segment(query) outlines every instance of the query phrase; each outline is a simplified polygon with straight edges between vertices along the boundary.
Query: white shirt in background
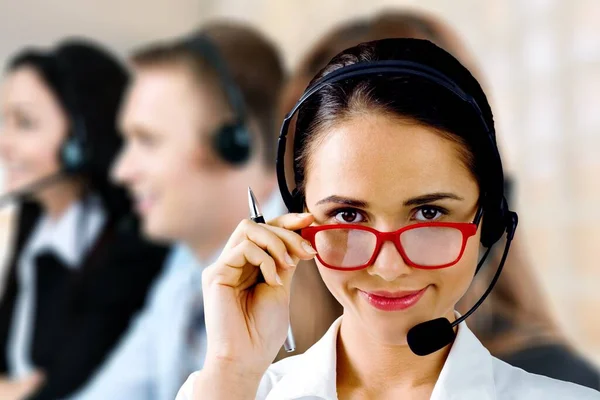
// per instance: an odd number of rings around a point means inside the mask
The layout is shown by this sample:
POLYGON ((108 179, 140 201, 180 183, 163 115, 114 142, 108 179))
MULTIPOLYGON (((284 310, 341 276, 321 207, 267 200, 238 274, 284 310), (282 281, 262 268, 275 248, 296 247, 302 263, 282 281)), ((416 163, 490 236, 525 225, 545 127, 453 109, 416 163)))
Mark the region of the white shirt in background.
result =
POLYGON ((11 326, 7 343, 7 348, 9 372, 12 378, 21 378, 27 376, 36 369, 30 360, 32 335, 34 330, 36 276, 34 262, 36 257, 43 252, 49 251, 53 253, 64 263, 67 268, 74 269, 79 268, 87 251, 97 238, 105 222, 106 216, 99 199, 94 197, 88 200, 84 206, 82 202, 73 203, 62 215, 59 219, 53 220, 46 215, 42 215, 28 239, 18 260, 17 267, 17 281, 18 289, 15 304, 13 322, 11 326))
MULTIPOLYGON (((190 321, 196 311, 194 303, 202 293, 201 275, 204 268, 214 262, 222 252, 221 248, 209 259, 202 262, 195 259, 191 251, 181 244, 173 249, 162 273, 153 285, 146 306, 139 314, 126 334, 104 364, 87 385, 68 400, 173 400, 182 384, 191 372, 203 368, 204 352, 190 356, 187 337, 190 321), (196 360, 197 365, 189 365, 190 360, 196 360)), ((275 192, 261 210, 266 220, 286 213, 279 192, 275 192)), ((204 329, 196 335, 196 339, 206 344, 206 334, 204 329)))

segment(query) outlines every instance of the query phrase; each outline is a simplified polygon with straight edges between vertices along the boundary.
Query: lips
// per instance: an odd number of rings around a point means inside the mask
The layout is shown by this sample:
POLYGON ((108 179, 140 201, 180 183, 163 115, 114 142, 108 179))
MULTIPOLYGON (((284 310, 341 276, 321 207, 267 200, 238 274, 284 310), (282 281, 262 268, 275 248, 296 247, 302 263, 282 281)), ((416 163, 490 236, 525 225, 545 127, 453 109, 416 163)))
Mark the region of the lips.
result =
POLYGON ((395 311, 408 309, 418 302, 426 291, 427 287, 424 288, 419 290, 416 290, 391 292, 383 291, 366 291, 358 290, 361 295, 370 305, 379 310, 386 311, 395 311))
POLYGON ((136 211, 141 215, 147 214, 153 205, 155 201, 155 197, 147 194, 143 194, 135 193, 134 195, 136 211))

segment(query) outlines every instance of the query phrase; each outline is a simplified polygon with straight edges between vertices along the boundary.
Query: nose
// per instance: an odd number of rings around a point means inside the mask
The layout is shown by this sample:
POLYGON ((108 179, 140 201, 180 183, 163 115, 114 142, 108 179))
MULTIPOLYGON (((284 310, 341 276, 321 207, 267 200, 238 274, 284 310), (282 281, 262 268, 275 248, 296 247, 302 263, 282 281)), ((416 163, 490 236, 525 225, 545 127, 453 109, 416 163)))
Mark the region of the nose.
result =
POLYGON ((402 276, 410 274, 412 268, 407 265, 393 242, 389 241, 383 242, 383 244, 377 257, 372 265, 367 268, 368 273, 371 275, 376 275, 389 282, 391 282, 402 276))

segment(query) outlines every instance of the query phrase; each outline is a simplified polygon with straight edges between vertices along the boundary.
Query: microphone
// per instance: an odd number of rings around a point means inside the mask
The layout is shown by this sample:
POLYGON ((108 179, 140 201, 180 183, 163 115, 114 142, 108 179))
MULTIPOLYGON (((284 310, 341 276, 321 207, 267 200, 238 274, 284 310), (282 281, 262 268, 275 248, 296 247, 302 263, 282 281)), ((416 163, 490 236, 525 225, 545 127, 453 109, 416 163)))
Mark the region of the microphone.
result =
MULTIPOLYGON (((518 222, 518 218, 516 213, 510 212, 510 223, 507 229, 507 238, 504 251, 500 262, 496 272, 487 289, 481 297, 469 311, 452 323, 447 319, 443 317, 423 322, 410 329, 407 335, 407 340, 409 347, 414 354, 421 356, 426 356, 439 350, 452 343, 455 337, 454 327, 462 322, 478 309, 491 292, 498 280, 505 263, 518 222)), ((490 252, 491 246, 486 252, 480 263, 481 266, 490 252)), ((479 270, 480 266, 476 269, 479 270)))
POLYGON ((18 199, 31 194, 53 184, 57 181, 64 177, 65 174, 62 170, 61 172, 55 173, 39 179, 31 183, 20 189, 8 192, 0 197, 0 208, 2 208, 13 200, 18 199))

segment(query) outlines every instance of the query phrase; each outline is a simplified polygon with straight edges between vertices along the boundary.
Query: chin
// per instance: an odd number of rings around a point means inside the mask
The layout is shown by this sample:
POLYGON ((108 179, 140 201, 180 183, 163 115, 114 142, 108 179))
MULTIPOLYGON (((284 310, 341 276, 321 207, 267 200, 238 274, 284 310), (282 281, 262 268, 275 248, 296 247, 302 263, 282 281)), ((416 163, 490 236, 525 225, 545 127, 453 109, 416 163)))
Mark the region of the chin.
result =
POLYGON ((406 310, 403 312, 382 312, 376 311, 377 315, 371 315, 369 321, 365 321, 365 324, 371 326, 373 330, 372 333, 379 340, 389 345, 407 345, 407 333, 415 326, 432 318, 425 316, 417 310, 406 310))
POLYGON ((170 233, 167 226, 159 221, 157 221, 149 216, 143 217, 142 231, 145 237, 153 241, 160 242, 170 242, 177 239, 172 237, 169 233, 170 233))
POLYGON ((407 345, 407 340, 406 340, 408 332, 415 324, 407 321, 394 321, 389 319, 386 321, 378 321, 380 322, 373 326, 376 327, 378 332, 379 339, 384 342, 390 345, 407 345))

